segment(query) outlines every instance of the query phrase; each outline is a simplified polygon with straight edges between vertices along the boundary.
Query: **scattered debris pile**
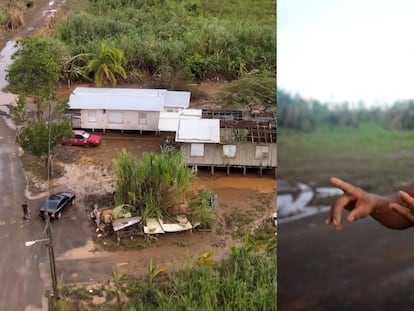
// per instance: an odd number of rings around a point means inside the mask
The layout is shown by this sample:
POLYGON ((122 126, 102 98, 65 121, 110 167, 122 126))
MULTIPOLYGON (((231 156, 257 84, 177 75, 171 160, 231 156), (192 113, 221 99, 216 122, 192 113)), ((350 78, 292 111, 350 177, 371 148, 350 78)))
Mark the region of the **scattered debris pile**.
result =
POLYGON ((98 237, 106 236, 115 234, 119 244, 120 239, 124 237, 143 236, 150 238, 154 238, 159 234, 181 232, 186 231, 190 231, 200 226, 200 222, 191 223, 186 214, 188 211, 188 206, 184 204, 180 205, 175 211, 177 212, 166 220, 165 219, 149 218, 144 219, 140 216, 133 216, 137 214, 136 208, 128 204, 123 204, 113 208, 99 208, 96 203, 93 210, 90 214, 90 218, 96 223, 96 232, 98 237))
POLYGON ((93 210, 90 214, 90 218, 94 220, 97 227, 96 232, 98 233, 98 237, 105 236, 114 233, 117 235, 118 240, 123 236, 127 236, 142 235, 142 224, 141 217, 132 215, 135 214, 135 209, 132 205, 124 204, 120 205, 114 208, 99 208, 96 203, 93 210))

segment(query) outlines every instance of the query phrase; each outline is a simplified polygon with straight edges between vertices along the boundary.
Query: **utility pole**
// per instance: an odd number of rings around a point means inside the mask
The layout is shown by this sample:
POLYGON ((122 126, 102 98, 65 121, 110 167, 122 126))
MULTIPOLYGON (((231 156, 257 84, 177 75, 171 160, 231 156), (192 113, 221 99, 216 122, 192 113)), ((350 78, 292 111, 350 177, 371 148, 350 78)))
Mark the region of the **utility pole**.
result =
POLYGON ((50 220, 47 209, 45 214, 47 225, 46 223, 47 229, 48 243, 49 259, 51 272, 52 286, 53 290, 53 294, 52 301, 53 299, 53 304, 54 306, 56 302, 59 297, 57 279, 56 266, 55 261, 55 257, 53 245, 52 230, 51 232, 50 220))
MULTIPOLYGON (((50 223, 50 219, 49 215, 48 206, 46 206, 45 213, 46 224, 47 234, 49 241, 48 246, 50 267, 51 271, 53 294, 52 300, 53 310, 54 310, 56 306, 56 302, 59 298, 56 268, 54 251, 53 244, 52 232, 50 223)), ((50 165, 51 143, 51 105, 49 101, 48 114, 48 160, 47 171, 48 191, 48 195, 50 195, 50 165)))

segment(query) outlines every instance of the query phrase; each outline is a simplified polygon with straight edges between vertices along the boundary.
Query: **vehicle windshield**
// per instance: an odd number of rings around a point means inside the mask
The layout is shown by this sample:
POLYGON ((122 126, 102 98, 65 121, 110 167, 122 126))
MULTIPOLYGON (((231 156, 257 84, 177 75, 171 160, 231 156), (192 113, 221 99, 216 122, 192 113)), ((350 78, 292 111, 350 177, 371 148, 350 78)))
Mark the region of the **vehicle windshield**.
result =
POLYGON ((92 135, 90 133, 86 132, 84 132, 82 136, 86 139, 90 137, 92 135))
POLYGON ((48 211, 52 211, 56 210, 58 205, 58 201, 57 200, 53 200, 52 198, 52 200, 48 199, 49 200, 45 201, 44 206, 45 208, 46 206, 48 211))

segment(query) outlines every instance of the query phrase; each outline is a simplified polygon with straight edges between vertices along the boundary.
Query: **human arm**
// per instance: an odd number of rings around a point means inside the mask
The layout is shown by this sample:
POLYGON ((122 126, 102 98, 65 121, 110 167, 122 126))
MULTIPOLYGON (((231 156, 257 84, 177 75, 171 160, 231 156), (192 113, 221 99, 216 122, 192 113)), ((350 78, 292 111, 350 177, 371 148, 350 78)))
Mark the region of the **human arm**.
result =
POLYGON ((326 220, 326 224, 332 224, 338 230, 342 230, 342 215, 345 209, 349 211, 347 219, 350 222, 370 216, 383 225, 391 229, 405 229, 414 226, 414 212, 410 213, 405 206, 412 206, 414 208, 414 183, 409 186, 405 191, 386 196, 382 196, 364 191, 360 188, 356 187, 337 178, 331 178, 331 184, 340 189, 345 193, 334 203, 326 220), (412 218, 406 217, 408 212, 412 218))

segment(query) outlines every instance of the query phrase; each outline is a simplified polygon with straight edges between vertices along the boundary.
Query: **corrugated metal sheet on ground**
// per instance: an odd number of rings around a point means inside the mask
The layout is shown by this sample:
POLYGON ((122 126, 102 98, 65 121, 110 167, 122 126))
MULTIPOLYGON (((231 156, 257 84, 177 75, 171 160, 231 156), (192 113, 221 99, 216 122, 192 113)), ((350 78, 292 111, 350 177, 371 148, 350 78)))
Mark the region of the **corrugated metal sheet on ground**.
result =
POLYGON ((184 217, 178 218, 177 216, 177 220, 183 219, 177 223, 164 223, 162 219, 159 220, 159 222, 164 232, 177 232, 191 230, 193 227, 186 217, 184 217))
POLYGON ((145 226, 144 227, 144 233, 147 234, 156 234, 165 233, 162 228, 161 225, 157 219, 153 218, 147 218, 146 221, 147 225, 145 226))

